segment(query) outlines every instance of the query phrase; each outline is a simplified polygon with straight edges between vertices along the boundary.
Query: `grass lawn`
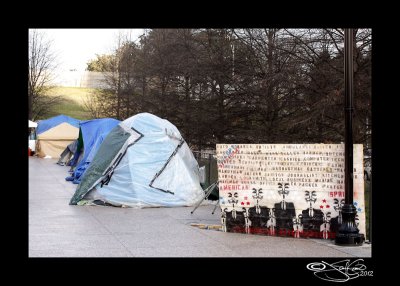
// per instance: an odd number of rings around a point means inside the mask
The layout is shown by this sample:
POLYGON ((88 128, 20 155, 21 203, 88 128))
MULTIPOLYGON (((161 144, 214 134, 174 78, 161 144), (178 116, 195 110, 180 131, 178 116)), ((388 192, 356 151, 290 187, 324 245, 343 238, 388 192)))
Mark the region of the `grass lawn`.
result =
POLYGON ((70 116, 74 118, 82 120, 91 119, 90 113, 86 112, 84 108, 84 101, 88 95, 89 95, 96 90, 89 88, 71 87, 56 87, 50 91, 49 90, 49 95, 52 96, 61 95, 63 99, 62 102, 54 106, 52 110, 48 116, 48 118, 58 115, 62 114, 70 116))

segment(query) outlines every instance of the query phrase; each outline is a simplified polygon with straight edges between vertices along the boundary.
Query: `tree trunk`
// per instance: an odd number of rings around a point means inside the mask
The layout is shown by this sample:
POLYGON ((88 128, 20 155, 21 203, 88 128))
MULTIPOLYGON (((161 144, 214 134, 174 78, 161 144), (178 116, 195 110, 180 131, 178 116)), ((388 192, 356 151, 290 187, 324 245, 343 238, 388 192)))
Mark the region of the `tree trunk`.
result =
POLYGON ((121 120, 120 115, 121 99, 121 86, 120 73, 118 73, 117 91, 117 105, 116 116, 118 120, 121 120))
POLYGON ((267 36, 267 48, 268 46, 267 55, 267 80, 268 78, 266 97, 267 95, 267 103, 268 107, 267 110, 268 114, 267 117, 269 121, 266 125, 268 134, 267 133, 267 138, 271 140, 274 129, 274 121, 276 113, 276 102, 278 99, 274 93, 273 84, 274 86, 273 77, 273 59, 274 55, 273 51, 274 47, 274 41, 275 29, 269 29, 267 36))
POLYGON ((146 92, 146 79, 144 75, 142 78, 142 93, 143 99, 144 99, 146 92))
POLYGON ((32 117, 32 94, 28 94, 28 118, 29 120, 33 120, 32 117))
POLYGON ((190 123, 190 117, 191 115, 189 114, 190 108, 190 89, 189 80, 190 80, 189 76, 185 76, 185 123, 184 125, 186 130, 185 131, 186 138, 190 141, 191 132, 190 123))
POLYGON ((219 126, 221 126, 222 127, 218 129, 217 140, 218 138, 218 143, 222 143, 224 140, 224 129, 226 122, 225 123, 224 106, 224 88, 222 83, 219 83, 219 87, 218 106, 218 110, 219 126))

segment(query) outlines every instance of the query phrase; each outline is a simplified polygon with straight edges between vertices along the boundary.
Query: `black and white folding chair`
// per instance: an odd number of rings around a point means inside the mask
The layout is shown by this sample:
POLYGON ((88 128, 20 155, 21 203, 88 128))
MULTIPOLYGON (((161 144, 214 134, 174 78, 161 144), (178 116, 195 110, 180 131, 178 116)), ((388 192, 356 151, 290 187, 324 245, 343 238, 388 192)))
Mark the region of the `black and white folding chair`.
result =
MULTIPOLYGON (((194 212, 206 198, 207 200, 208 198, 214 189, 218 188, 218 181, 216 181, 204 190, 205 194, 205 196, 197 203, 195 207, 191 212, 192 215, 194 212)), ((219 199, 218 199, 216 204, 212 212, 213 215, 216 209, 219 204, 219 199)), ((219 190, 218 191, 219 193, 219 190)))

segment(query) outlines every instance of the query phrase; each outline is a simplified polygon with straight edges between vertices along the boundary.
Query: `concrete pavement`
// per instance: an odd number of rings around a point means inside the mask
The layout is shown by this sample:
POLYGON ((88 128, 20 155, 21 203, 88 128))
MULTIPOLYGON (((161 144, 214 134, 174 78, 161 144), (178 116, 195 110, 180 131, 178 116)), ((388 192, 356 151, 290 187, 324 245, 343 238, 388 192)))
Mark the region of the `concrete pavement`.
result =
POLYGON ((200 206, 194 214, 190 214, 192 207, 170 208, 155 208, 139 209, 96 206, 69 206, 69 201, 73 194, 77 185, 65 181, 69 167, 56 165, 56 159, 41 159, 34 157, 29 157, 29 257, 371 257, 371 245, 365 244, 359 247, 344 247, 336 246, 332 240, 310 239, 301 239, 228 233, 214 230, 201 229, 189 225, 193 223, 220 224, 219 210, 212 216, 213 205, 200 206))

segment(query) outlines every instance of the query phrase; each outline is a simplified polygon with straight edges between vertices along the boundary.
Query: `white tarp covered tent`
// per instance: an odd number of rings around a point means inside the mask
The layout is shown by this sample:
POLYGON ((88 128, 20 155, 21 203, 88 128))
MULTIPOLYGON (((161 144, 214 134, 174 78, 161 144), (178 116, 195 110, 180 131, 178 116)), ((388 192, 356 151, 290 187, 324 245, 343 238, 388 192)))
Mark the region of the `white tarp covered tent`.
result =
POLYGON ((192 206, 204 197, 204 192, 200 186, 199 175, 199 166, 188 146, 175 126, 168 121, 148 113, 141 113, 125 120, 114 127, 104 140, 85 173, 70 203, 74 206, 82 201, 101 201, 116 206, 126 206, 138 208, 149 207, 167 207, 192 206))

